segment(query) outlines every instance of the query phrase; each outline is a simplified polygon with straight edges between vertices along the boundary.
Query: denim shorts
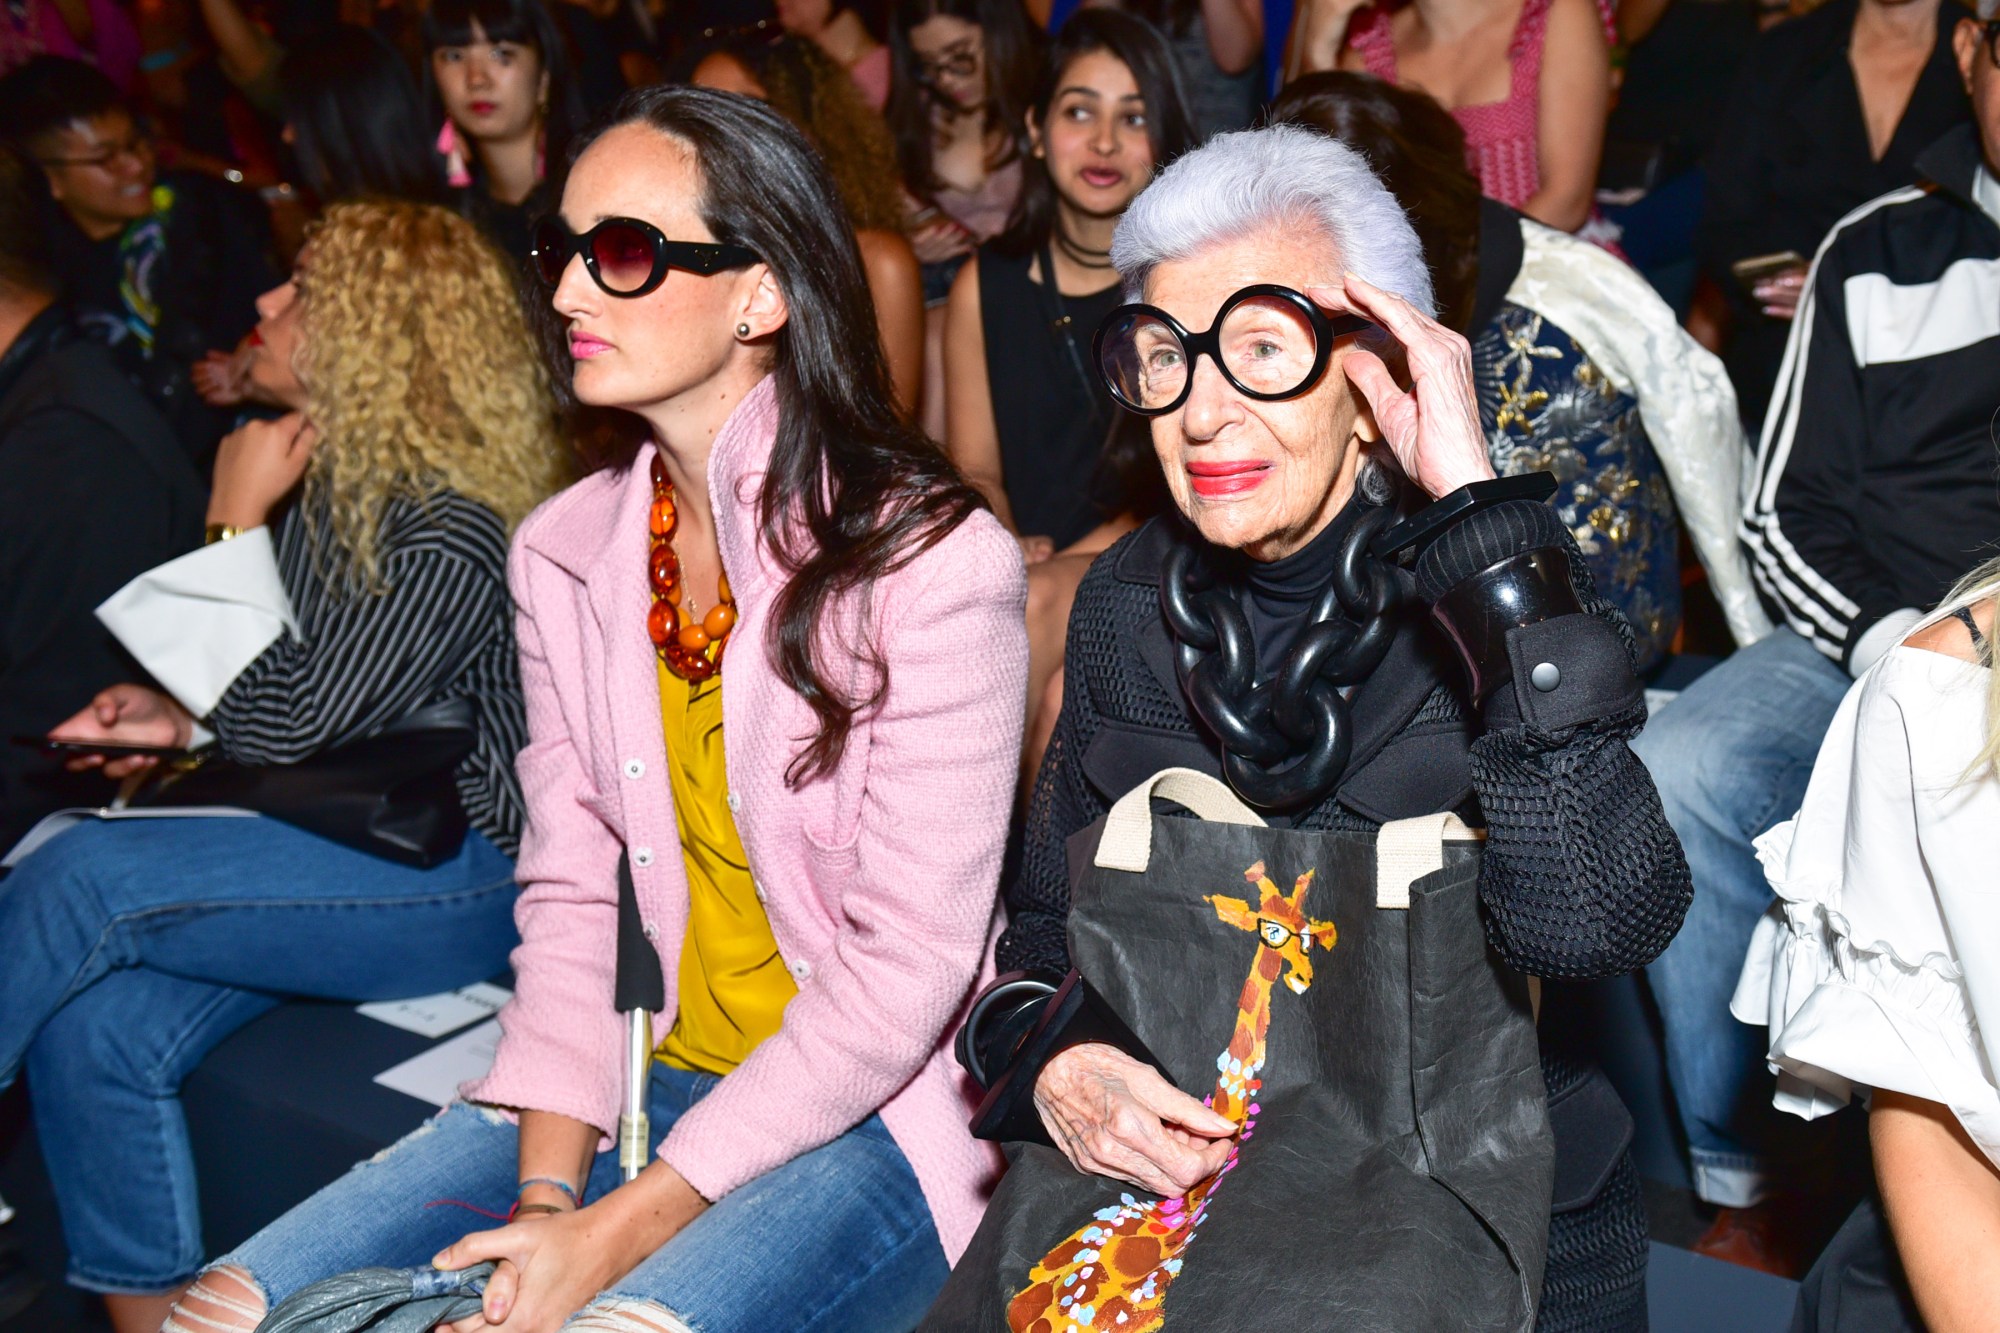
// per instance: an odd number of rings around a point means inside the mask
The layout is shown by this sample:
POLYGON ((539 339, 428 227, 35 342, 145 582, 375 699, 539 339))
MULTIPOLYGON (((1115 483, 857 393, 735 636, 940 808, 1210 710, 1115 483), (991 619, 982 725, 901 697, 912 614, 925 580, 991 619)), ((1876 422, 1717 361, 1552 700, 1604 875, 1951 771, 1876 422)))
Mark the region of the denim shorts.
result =
MULTIPOLYGON (((613 1307, 626 1302, 665 1308, 696 1333, 768 1333, 773 1330, 811 1330, 815 1333, 900 1333, 914 1327, 943 1284, 949 1268, 916 1177, 878 1115, 854 1129, 729 1193, 593 1303, 613 1307)), ((504 1215, 516 1194, 518 1134, 514 1124, 490 1109, 459 1103, 308 1199, 217 1263, 246 1269, 273 1305, 313 1281, 366 1266, 419 1267, 448 1243, 498 1224, 464 1206, 504 1215)), ((656 1143, 682 1114, 721 1080, 654 1063, 648 1108, 656 1143)), ((594 1161, 584 1199, 598 1199, 622 1180, 614 1150, 594 1161)))

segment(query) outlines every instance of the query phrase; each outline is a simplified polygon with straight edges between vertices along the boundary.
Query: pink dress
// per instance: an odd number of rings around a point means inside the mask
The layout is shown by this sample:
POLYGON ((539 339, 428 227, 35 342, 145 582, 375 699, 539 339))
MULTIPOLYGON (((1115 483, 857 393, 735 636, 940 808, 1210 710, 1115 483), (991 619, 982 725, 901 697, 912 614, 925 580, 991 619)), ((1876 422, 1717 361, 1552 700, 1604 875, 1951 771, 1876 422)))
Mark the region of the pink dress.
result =
MULTIPOLYGON (((1465 133, 1468 165, 1479 179, 1482 194, 1517 209, 1539 189, 1538 131, 1539 81, 1550 0, 1525 0, 1508 52, 1511 73, 1509 91, 1502 101, 1460 107, 1451 112, 1465 133)), ((1392 84, 1400 84, 1391 27, 1393 8, 1378 0, 1353 18, 1347 39, 1363 59, 1368 72, 1392 84)), ((1605 20, 1608 40, 1616 41, 1610 11, 1604 0, 1598 2, 1605 20)))

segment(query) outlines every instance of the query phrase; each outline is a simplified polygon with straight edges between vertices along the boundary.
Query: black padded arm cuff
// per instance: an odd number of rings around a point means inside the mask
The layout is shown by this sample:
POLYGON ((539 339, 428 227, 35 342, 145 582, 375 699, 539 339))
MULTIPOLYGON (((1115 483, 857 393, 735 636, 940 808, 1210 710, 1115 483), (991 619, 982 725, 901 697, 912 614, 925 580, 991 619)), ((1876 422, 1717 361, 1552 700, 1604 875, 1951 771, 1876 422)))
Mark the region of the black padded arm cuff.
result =
POLYGON ((1616 628, 1596 615, 1574 613, 1512 629, 1506 633, 1506 649, 1514 682, 1513 699, 1524 722, 1548 734, 1615 716, 1643 702, 1644 690, 1616 628))
POLYGON ((1494 565, 1527 552, 1546 548, 1565 549, 1569 536, 1556 512, 1546 503, 1515 499, 1475 511, 1437 536, 1421 553, 1415 565, 1419 594, 1427 604, 1435 605, 1453 588, 1494 565))
POLYGON ((1033 1099, 1035 1082, 1050 1059, 1071 1047, 1093 1042, 1109 1045, 1166 1074, 1164 1066, 1078 972, 1073 969, 1041 1009, 1036 1026, 1020 1044, 1011 1063, 995 1077, 973 1117, 971 1129, 975 1138, 1006 1142, 1033 1142, 1052 1146, 1033 1099))
POLYGON ((1015 970, 999 976, 976 997, 955 1040, 955 1057, 982 1092, 1010 1065, 1026 1039, 1039 1025, 1044 1008, 1061 986, 1061 974, 1015 970))

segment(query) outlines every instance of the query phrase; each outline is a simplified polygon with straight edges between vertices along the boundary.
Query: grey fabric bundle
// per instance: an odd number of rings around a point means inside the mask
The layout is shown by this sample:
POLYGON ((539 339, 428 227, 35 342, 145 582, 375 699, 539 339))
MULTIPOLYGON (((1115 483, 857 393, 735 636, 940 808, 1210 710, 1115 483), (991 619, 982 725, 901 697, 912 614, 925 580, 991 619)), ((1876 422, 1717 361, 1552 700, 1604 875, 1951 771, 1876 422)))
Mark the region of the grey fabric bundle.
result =
POLYGON ((489 1262, 461 1270, 366 1268, 332 1277, 304 1287, 270 1312, 255 1333, 426 1333, 438 1324, 468 1317, 480 1309, 482 1292, 495 1267, 489 1262))

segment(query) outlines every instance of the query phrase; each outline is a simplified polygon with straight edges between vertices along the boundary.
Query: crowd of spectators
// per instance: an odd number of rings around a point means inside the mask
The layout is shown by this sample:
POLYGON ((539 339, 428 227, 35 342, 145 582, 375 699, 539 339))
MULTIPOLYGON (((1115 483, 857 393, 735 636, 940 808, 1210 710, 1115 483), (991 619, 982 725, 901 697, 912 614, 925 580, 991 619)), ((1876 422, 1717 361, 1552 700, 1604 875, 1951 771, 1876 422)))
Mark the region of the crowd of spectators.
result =
MULTIPOLYGON (((314 1229, 374 1203, 335 1192, 213 1268, 178 1090, 218 1043, 288 999, 401 1000, 496 977, 521 981, 498 1069, 473 1095, 523 1116, 461 1115, 438 1140, 505 1183, 498 1205, 561 1215, 616 1182, 595 1151, 612 1076, 579 1054, 607 1023, 615 913, 641 914, 681 995, 653 1089, 672 1180, 647 1206, 675 1220, 650 1262, 562 1278, 589 1328, 671 1330, 623 1307, 726 1308, 727 1292, 670 1274, 770 1236, 745 1187, 819 1163, 812 1246, 876 1248, 878 1312, 839 1327, 912 1328, 977 1222, 982 1150, 952 1126, 951 1036, 994 966, 1067 971, 1068 840, 1144 773, 1230 736, 1184 643, 1128 660, 1163 598, 1158 550, 1191 510, 1160 424, 1126 409, 1097 332, 1149 294, 1130 220, 1175 164, 1246 131, 1345 144, 1415 232, 1425 282, 1393 294, 1460 353, 1483 471, 1545 475, 1587 614, 1614 626, 1648 702, 1601 738, 1650 783, 1693 888, 1677 933, 1573 974, 1637 976, 1706 1255, 1802 1279, 1801 1329, 1847 1300, 1879 1327, 1977 1328, 2000 1284, 2000 1056, 1981 1032, 1996 793, 2000 695, 1991 689, 2000 475, 2000 0, 1529 0, 19 0, 0 9, 0 857, 0 1093, 31 1106, 71 1266, 118 1333, 246 1327, 314 1229), (258 818, 82 818, 283 769, 337 785, 415 733, 458 738, 423 788, 450 828, 415 835, 274 806, 258 818), (617 616, 645 618, 660 669, 626 670, 596 636, 617 616), (938 894, 924 948, 881 858, 938 894), (842 1215, 827 1197, 879 1193, 884 1216, 842 1215), (886 1213, 930 1211, 915 1250, 886 1213)), ((1603 1170, 1551 1237, 1543 1329, 1643 1327, 1626 1112, 1608 1087, 1592 1114, 1603 1170), (1596 1304, 1562 1294, 1594 1262, 1609 1273, 1596 1304)), ((1578 744, 1477 697, 1421 716, 1471 746, 1578 744)), ((1248 597, 1310 602, 1337 560, 1338 521, 1250 578, 1248 597)), ((1524 797, 1482 769, 1452 799, 1503 841, 1524 797)), ((504 1262, 496 1329, 533 1254, 468 1238, 444 1253, 504 1262)), ((1330 795, 1286 821, 1371 832, 1382 811, 1330 795)), ((30 1304, 31 1284, 0 1225, 0 1328, 30 1304)), ((1551 1100, 1602 1077, 1546 1036, 1551 1100)), ((412 1264, 465 1233, 369 1232, 412 1264)), ((1376 372, 1421 396, 1414 341, 1376 372)), ((1529 973, 1540 956, 1489 922, 1498 960, 1529 973)), ((1160 234, 1207 238, 1223 213, 1190 208, 1160 234)), ((452 1192, 405 1161, 398 1192, 452 1192)), ((1679 883, 1663 851, 1644 882, 1679 883)))

